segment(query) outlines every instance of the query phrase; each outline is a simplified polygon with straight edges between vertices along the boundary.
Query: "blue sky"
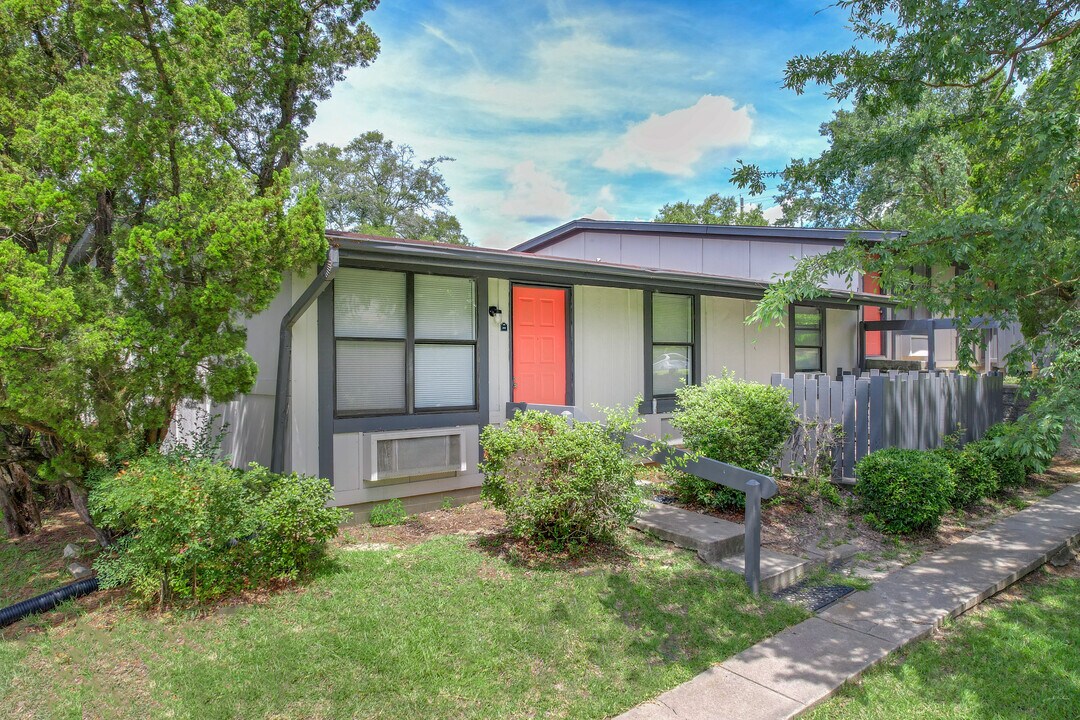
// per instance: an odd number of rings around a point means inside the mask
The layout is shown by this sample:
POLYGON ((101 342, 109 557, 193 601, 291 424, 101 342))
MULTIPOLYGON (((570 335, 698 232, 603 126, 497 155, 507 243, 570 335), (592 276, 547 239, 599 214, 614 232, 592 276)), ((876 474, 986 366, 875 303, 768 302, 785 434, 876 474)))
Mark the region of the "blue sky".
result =
POLYGON ((737 158, 779 170, 791 158, 817 154, 825 145, 817 130, 837 106, 814 87, 802 96, 781 88, 786 60, 795 54, 840 49, 851 43, 844 16, 821 0, 780 2, 468 2, 445 0, 387 0, 367 18, 383 44, 379 58, 368 68, 355 68, 322 105, 309 133, 309 142, 345 143, 366 130, 380 130, 393 141, 411 144, 421 157, 447 155, 456 161, 442 165, 456 213, 467 235, 477 244, 506 248, 576 217, 651 219, 662 204, 679 200, 699 201, 710 192, 737 194, 727 181, 737 158))

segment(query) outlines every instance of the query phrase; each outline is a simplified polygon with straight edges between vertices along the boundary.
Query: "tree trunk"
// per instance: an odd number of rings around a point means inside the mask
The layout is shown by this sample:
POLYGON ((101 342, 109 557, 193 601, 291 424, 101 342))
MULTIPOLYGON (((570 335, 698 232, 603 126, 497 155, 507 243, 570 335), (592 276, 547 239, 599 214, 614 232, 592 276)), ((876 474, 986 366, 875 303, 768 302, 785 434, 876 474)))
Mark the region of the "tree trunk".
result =
POLYGON ((83 522, 90 528, 101 547, 108 547, 111 543, 111 539, 108 534, 96 527, 89 512, 87 503, 88 495, 86 489, 79 485, 73 480, 68 480, 66 484, 71 497, 73 507, 83 522))
POLYGON ((40 511, 34 494, 30 476, 19 463, 10 463, 6 465, 0 465, 0 515, 5 533, 12 538, 35 532, 41 525, 40 511))

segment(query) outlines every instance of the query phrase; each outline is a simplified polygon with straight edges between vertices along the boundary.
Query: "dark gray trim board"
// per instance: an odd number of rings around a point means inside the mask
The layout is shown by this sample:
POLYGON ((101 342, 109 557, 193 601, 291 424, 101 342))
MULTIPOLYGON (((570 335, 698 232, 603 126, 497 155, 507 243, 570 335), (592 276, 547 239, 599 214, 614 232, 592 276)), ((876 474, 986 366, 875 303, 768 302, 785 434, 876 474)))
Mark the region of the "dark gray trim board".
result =
POLYGON ((743 226, 667 223, 632 221, 605 221, 578 219, 564 224, 554 229, 511 248, 515 252, 534 252, 577 232, 588 231, 628 234, 635 233, 657 235, 674 234, 696 236, 708 235, 717 236, 743 237, 761 240, 784 241, 813 241, 835 243, 854 237, 873 242, 902 235, 902 232, 852 230, 840 228, 801 228, 770 226, 743 226))
MULTIPOLYGON (((377 263, 390 268, 412 266, 413 271, 428 272, 455 271, 460 274, 481 273, 491 277, 505 278, 521 283, 587 285, 652 290, 688 294, 701 294, 759 300, 771 283, 764 281, 561 258, 483 248, 457 246, 354 235, 333 235, 334 241, 340 244, 343 264, 348 258, 366 265, 377 263)), ((887 296, 832 290, 814 301, 819 304, 847 307, 853 304, 891 305, 895 302, 887 296)))

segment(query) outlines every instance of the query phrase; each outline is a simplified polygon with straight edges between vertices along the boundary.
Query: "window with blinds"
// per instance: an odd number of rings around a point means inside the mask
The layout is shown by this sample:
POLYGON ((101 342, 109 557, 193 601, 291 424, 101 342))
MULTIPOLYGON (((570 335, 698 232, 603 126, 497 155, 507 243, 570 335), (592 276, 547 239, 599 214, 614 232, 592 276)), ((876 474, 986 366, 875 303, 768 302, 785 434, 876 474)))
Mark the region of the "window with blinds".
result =
POLYGON ((660 293, 652 293, 652 365, 653 395, 659 397, 674 395, 677 388, 693 381, 694 330, 693 300, 691 296, 660 293))
POLYGON ((806 306, 794 306, 792 313, 791 332, 793 350, 794 372, 824 372, 824 341, 823 312, 821 308, 806 306))
POLYGON ((338 416, 405 414, 428 411, 476 409, 476 350, 477 322, 475 279, 366 269, 341 268, 334 282, 334 329, 336 349, 336 411, 338 416))

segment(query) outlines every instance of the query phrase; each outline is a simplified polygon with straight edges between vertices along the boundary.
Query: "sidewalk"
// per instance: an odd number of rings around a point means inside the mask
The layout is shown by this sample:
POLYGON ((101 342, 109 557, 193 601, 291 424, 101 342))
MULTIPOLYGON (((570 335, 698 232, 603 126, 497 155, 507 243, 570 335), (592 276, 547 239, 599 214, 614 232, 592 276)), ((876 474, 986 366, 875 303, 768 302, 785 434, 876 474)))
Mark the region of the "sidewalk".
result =
POLYGON ((1080 536, 1080 485, 1075 483, 993 526, 894 572, 867 591, 850 595, 847 599, 713 667, 680 686, 620 716, 615 720, 779 720, 796 717, 833 694, 837 689, 900 648, 927 635, 943 621, 968 610, 1041 566, 1067 543, 1080 536))

